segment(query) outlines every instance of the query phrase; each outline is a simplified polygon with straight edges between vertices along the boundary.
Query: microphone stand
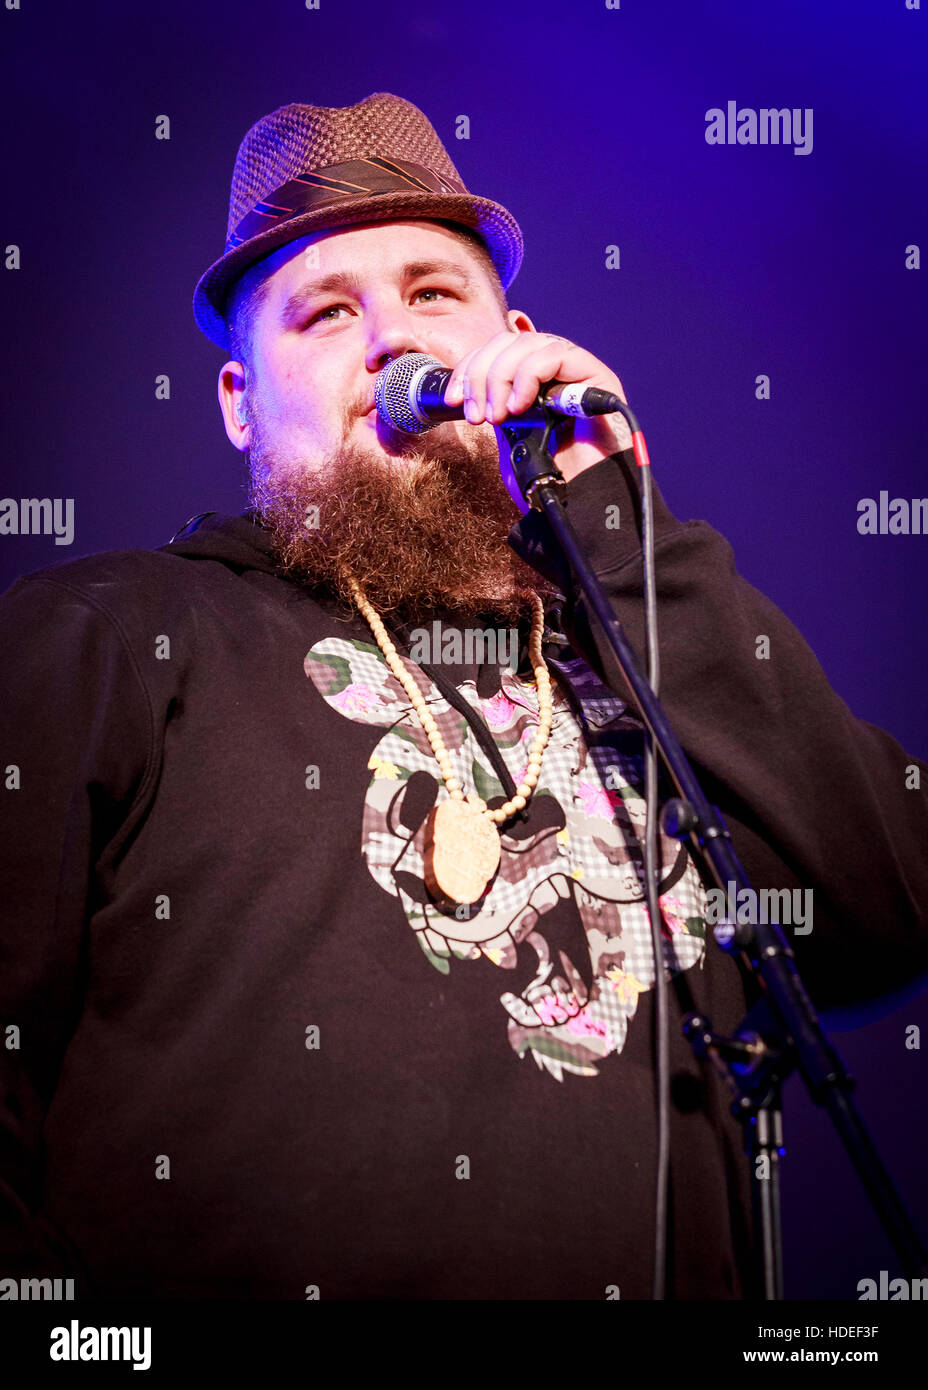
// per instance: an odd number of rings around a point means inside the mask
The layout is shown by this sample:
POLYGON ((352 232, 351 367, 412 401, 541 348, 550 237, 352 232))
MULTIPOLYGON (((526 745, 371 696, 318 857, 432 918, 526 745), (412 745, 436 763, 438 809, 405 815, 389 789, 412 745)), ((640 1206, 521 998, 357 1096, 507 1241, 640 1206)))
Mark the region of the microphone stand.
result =
MULTIPOLYGON (((782 1248, 778 1160, 783 1150, 781 1100, 782 1081, 797 1067, 815 1103, 827 1109, 892 1246, 908 1278, 928 1278, 928 1255, 848 1094, 856 1084, 825 1034, 795 964, 794 955, 778 923, 743 924, 723 921, 713 930, 716 943, 732 956, 737 952, 760 986, 760 998, 730 1038, 716 1034, 708 1017, 691 1013, 684 1021, 684 1033, 698 1057, 711 1060, 736 1095, 731 1110, 743 1127, 746 1153, 751 1166, 752 1196, 761 1239, 759 1257, 764 1300, 783 1299, 782 1248)), ((594 613, 679 792, 661 811, 663 831, 702 854, 723 894, 733 882, 737 893, 751 888, 719 811, 708 802, 688 760, 625 635, 623 629, 567 515, 563 499, 565 483, 546 445, 558 418, 539 395, 533 408, 499 426, 510 445, 510 464, 515 482, 530 506, 545 515, 594 613)), ((635 455, 648 466, 643 437, 630 410, 621 408, 641 446, 635 455)))

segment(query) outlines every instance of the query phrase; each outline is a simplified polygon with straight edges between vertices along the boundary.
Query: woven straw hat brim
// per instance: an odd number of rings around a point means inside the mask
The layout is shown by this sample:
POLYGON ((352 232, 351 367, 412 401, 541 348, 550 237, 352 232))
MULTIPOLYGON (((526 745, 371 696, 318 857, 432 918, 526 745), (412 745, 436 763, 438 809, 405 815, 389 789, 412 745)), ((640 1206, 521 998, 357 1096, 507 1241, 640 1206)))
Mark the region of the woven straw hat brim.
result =
POLYGON ((229 347, 224 317, 227 295, 234 282, 252 265, 280 247, 315 230, 388 220, 417 218, 450 220, 476 230, 485 242, 505 291, 512 284, 521 264, 524 248, 517 220, 501 205, 472 194, 436 194, 398 191, 374 197, 367 193, 356 198, 347 198, 336 207, 317 208, 274 226, 220 257, 200 278, 193 297, 193 314, 203 334, 226 352, 229 347))

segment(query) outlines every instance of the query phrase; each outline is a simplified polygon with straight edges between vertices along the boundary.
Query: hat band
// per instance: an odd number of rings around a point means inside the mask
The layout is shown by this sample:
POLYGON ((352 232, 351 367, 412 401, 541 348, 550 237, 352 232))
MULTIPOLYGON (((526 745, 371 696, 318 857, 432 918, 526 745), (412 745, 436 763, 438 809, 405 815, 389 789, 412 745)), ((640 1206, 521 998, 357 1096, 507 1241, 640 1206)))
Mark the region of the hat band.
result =
POLYGON ((245 215, 227 237, 226 252, 238 247, 272 227, 317 209, 338 206, 341 202, 361 196, 375 197, 399 191, 447 194, 466 194, 467 190, 456 181, 415 163, 378 157, 369 157, 304 172, 268 194, 245 215))

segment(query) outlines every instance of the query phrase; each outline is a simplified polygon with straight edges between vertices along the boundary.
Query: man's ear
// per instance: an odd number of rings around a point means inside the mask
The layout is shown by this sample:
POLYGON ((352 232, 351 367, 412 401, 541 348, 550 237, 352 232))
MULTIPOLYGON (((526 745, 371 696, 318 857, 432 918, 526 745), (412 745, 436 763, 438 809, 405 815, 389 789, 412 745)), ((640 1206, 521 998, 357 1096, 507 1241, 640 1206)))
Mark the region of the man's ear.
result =
POLYGON ((510 309, 507 313, 506 317, 509 330, 513 332, 517 332, 536 331, 533 323, 529 316, 522 311, 514 309, 510 309))
POLYGON ((243 364, 237 361, 228 361, 221 368, 218 381, 218 397, 227 436, 235 448, 241 451, 248 450, 249 428, 244 398, 245 386, 245 370, 243 364))

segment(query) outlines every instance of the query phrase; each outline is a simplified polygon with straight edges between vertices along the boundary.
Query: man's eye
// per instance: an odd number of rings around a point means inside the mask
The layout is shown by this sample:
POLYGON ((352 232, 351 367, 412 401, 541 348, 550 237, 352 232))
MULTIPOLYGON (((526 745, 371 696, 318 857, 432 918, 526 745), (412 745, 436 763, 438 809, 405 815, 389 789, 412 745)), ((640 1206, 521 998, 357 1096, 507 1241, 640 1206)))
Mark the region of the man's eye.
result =
POLYGON ((325 316, 332 313, 338 309, 344 308, 346 306, 334 305, 327 308, 321 311, 310 320, 310 324, 317 321, 326 321, 325 316))
MULTIPOLYGON (((335 320, 325 317, 347 307, 343 305, 332 305, 320 311, 309 320, 308 327, 317 322, 332 322, 335 320)), ((438 294, 448 298, 451 292, 439 287, 426 287, 415 292, 413 298, 417 299, 424 294, 438 294)))

